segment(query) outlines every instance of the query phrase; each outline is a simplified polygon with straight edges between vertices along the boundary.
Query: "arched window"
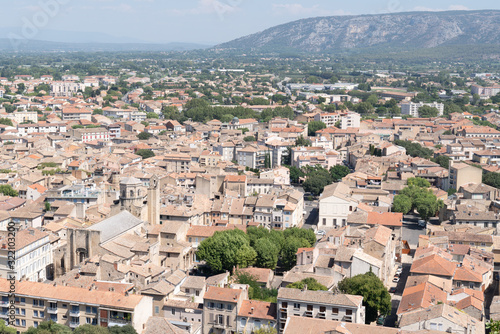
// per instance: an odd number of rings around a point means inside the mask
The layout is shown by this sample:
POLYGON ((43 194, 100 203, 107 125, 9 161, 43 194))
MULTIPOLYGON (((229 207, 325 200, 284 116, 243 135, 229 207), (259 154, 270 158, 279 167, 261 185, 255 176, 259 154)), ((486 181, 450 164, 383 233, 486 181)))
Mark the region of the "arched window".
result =
POLYGON ((130 190, 130 197, 134 197, 134 191, 132 190, 130 190))

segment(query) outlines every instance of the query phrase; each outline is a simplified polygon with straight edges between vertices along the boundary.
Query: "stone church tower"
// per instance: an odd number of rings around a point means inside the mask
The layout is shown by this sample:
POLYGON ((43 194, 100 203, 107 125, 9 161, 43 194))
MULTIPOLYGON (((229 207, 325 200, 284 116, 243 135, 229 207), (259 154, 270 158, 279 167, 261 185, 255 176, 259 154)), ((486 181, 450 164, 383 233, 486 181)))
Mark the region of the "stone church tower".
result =
POLYGON ((146 204, 145 206, 146 198, 146 191, 142 183, 139 179, 132 177, 128 178, 125 178, 120 181, 120 188, 119 203, 120 211, 127 210, 139 219, 146 220, 146 204))

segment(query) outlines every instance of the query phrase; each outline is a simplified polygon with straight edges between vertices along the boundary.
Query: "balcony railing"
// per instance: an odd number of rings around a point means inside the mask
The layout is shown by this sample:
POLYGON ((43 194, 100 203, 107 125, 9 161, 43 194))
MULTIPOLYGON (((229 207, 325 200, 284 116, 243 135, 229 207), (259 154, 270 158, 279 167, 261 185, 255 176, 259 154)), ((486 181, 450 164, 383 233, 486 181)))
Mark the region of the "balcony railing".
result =
POLYGON ((81 324, 78 322, 70 322, 70 323, 69 327, 72 328, 76 328, 81 324))
POLYGON ((75 311, 77 310, 70 310, 69 313, 69 315, 74 317, 78 317, 80 316, 80 312, 79 310, 75 311))
POLYGON ((47 310, 48 313, 51 314, 57 314, 58 308, 48 307, 47 310))
POLYGON ((121 326, 126 325, 131 323, 131 320, 122 319, 110 318, 108 321, 109 326, 116 326, 114 325, 121 326))

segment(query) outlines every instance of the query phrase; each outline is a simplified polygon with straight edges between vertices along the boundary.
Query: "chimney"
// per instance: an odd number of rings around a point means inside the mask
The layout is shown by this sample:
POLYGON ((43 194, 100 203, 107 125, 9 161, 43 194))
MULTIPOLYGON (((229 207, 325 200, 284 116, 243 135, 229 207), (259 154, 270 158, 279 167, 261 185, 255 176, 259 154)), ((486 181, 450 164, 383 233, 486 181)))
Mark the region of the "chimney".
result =
POLYGON ((254 307, 252 307, 249 314, 252 315, 254 311, 254 307))
POLYGON ((307 291, 308 289, 307 284, 304 284, 304 286, 302 290, 303 291, 307 291))
POLYGON ((113 265, 115 270, 119 270, 117 268, 118 263, 116 261, 113 265))

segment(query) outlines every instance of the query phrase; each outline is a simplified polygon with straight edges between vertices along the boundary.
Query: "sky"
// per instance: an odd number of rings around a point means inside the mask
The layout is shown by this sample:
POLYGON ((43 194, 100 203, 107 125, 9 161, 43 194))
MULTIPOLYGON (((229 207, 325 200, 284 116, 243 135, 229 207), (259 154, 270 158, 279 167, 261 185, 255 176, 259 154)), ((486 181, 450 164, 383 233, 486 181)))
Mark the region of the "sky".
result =
POLYGON ((0 0, 0 37, 9 37, 46 40, 90 41, 90 39, 98 41, 169 43, 167 42, 185 42, 212 45, 261 31, 274 26, 303 18, 321 16, 394 13, 407 11, 500 9, 500 1, 496 0, 469 1, 455 0, 424 0, 418 1, 398 0, 353 0, 349 1, 331 0, 151 0, 86 0, 82 1, 70 0, 0 0))

